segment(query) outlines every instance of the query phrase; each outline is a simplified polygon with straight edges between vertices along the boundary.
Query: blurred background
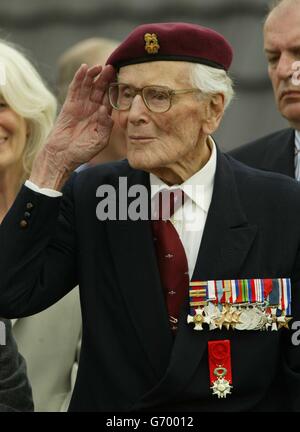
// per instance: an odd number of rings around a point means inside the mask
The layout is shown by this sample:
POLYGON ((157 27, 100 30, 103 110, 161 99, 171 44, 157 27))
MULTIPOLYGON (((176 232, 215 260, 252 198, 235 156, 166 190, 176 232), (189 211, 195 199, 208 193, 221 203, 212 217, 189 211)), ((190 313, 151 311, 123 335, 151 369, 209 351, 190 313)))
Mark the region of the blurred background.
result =
POLYGON ((277 112, 273 99, 272 89, 268 79, 266 63, 263 52, 262 29, 264 17, 268 9, 269 0, 98 0, 0 0, 0 37, 7 40, 21 45, 42 74, 51 88, 55 90, 58 57, 68 48, 82 39, 95 36, 106 37, 122 40, 134 27, 142 23, 152 22, 185 21, 211 27, 225 36, 233 46, 235 55, 231 75, 235 83, 236 97, 226 113, 221 127, 215 137, 222 150, 229 150, 256 138, 286 126, 285 122, 277 112))

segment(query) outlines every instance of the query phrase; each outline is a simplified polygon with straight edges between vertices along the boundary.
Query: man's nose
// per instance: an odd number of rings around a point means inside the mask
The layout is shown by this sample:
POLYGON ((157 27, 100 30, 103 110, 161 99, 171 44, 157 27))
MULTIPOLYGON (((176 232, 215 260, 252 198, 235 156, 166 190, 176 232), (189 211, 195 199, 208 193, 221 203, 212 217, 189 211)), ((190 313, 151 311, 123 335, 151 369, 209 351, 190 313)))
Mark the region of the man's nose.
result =
POLYGON ((136 94, 132 101, 131 107, 130 107, 128 116, 128 120, 133 123, 139 122, 142 121, 147 121, 147 116, 149 112, 148 108, 147 108, 141 95, 140 94, 136 94))
POLYGON ((291 77, 293 73, 292 66, 293 62, 295 61, 293 57, 291 55, 283 53, 280 58, 278 62, 276 71, 278 76, 278 78, 285 80, 291 77))

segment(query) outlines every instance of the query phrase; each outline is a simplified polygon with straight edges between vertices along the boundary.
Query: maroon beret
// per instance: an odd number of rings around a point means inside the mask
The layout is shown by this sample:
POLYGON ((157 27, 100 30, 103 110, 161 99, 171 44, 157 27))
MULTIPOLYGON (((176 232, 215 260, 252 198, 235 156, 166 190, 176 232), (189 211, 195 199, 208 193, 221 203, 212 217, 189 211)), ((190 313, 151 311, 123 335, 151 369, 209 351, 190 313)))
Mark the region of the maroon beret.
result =
POLYGON ((220 69, 228 70, 232 60, 233 53, 230 45, 223 36, 211 29, 198 25, 187 23, 154 23, 141 25, 134 29, 122 43, 113 52, 107 60, 106 64, 111 64, 117 69, 123 66, 140 63, 163 60, 176 61, 185 61, 203 64, 220 69))

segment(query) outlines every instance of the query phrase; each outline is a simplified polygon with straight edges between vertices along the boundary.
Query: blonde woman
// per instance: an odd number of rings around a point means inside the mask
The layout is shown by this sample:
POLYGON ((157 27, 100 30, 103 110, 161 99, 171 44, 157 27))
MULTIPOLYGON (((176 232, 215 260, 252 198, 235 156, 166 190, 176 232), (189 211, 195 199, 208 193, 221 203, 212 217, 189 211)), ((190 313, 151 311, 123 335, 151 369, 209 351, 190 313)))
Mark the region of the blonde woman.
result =
MULTIPOLYGON (((23 182, 29 177, 33 161, 37 152, 42 146, 54 122, 56 114, 56 99, 47 88, 37 71, 21 52, 19 48, 0 40, 0 223, 8 212, 23 182)), ((29 378, 32 386, 35 409, 39 411, 58 411, 67 409, 77 370, 77 360, 81 329, 81 320, 78 290, 73 290, 61 302, 38 314, 13 321, 13 332, 18 344, 20 353, 24 356, 27 362, 29 378)), ((30 209, 24 213, 24 220, 30 218, 30 209)))

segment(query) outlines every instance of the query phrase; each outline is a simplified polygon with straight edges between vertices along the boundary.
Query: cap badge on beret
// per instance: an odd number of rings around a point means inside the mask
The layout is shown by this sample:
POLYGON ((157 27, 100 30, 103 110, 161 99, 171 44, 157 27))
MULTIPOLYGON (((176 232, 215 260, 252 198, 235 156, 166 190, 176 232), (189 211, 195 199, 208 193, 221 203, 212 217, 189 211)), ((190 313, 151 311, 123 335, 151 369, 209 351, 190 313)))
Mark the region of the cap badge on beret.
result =
POLYGON ((146 50, 148 54, 157 54, 160 48, 157 35, 154 33, 147 33, 144 35, 145 45, 145 50, 146 50))

